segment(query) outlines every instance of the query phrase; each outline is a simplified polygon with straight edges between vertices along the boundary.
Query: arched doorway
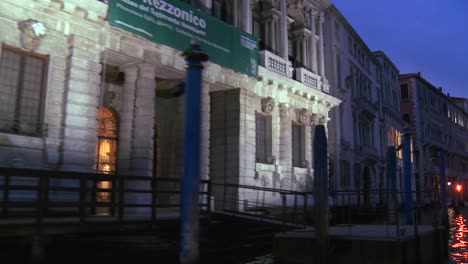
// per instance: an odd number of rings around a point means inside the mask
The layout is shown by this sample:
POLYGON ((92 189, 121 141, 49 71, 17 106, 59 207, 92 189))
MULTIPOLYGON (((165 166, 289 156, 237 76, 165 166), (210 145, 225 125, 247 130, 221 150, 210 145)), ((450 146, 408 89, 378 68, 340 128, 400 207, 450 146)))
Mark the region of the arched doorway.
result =
MULTIPOLYGON (((99 109, 98 120, 96 154, 97 154, 96 161, 96 172, 106 174, 115 174, 116 170, 118 139, 118 130, 119 120, 117 112, 110 107, 100 106, 99 109)), ((95 197, 96 203, 110 203, 112 199, 110 191, 97 191, 95 197)), ((112 185, 111 181, 97 181, 95 184, 96 188, 101 189, 111 189, 112 185)), ((111 214, 110 206, 97 206, 95 213, 97 214, 106 215, 111 214)))
POLYGON ((369 167, 365 167, 363 171, 363 199, 364 205, 366 208, 370 208, 371 206, 371 175, 369 167))

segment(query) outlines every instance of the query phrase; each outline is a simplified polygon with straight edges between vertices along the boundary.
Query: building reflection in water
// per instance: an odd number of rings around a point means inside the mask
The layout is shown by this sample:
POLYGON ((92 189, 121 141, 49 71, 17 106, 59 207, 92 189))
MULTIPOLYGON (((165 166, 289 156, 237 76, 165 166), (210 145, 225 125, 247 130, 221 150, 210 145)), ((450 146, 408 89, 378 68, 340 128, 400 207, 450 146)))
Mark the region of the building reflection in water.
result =
POLYGON ((466 218, 467 212, 462 211, 460 214, 456 214, 453 209, 449 209, 449 218, 451 225, 450 232, 449 247, 450 259, 449 263, 468 263, 468 246, 467 237, 468 231, 467 222, 466 218))

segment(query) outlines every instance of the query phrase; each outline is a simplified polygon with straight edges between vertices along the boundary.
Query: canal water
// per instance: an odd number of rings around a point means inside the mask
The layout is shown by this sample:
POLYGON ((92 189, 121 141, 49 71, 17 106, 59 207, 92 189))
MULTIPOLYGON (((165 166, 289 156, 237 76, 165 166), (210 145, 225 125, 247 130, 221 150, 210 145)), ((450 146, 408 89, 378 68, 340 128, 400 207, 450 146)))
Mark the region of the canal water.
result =
POLYGON ((468 208, 464 207, 458 214, 453 211, 455 210, 449 209, 449 220, 450 224, 449 241, 449 249, 448 247, 449 254, 449 258, 448 263, 451 264, 468 263, 468 221, 467 223, 468 215, 468 208))
MULTIPOLYGON (((448 212, 450 227, 449 233, 448 250, 449 255, 447 260, 445 260, 440 264, 468 264, 468 207, 463 207, 458 214, 453 209, 449 208, 448 212)), ((260 256, 241 264, 273 264, 273 258, 272 254, 264 255, 260 256)))

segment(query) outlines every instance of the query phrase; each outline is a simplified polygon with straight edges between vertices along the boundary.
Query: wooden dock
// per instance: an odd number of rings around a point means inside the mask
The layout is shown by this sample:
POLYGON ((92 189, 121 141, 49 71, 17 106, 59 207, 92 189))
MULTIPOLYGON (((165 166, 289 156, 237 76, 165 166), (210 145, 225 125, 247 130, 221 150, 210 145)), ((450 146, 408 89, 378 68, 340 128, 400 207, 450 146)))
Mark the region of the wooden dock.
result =
MULTIPOLYGON (((340 225, 329 227, 328 264, 342 263, 353 264, 421 264, 441 264, 442 260, 447 258, 447 233, 443 227, 405 225, 399 227, 388 225, 340 225)), ((290 264, 315 263, 318 246, 315 239, 315 233, 313 229, 304 229, 275 234, 273 245, 273 255, 275 263, 286 263, 290 264)))

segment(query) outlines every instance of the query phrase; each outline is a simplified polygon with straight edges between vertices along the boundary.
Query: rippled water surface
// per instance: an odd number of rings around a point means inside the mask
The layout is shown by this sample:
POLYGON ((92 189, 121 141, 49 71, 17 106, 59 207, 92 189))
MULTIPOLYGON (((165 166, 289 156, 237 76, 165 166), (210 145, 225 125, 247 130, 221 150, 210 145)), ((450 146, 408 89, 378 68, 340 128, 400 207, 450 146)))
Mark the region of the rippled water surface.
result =
POLYGON ((449 211, 450 230, 449 239, 449 263, 468 263, 468 227, 467 225, 468 211, 465 207, 458 215, 451 209, 449 211))
MULTIPOLYGON (((449 209, 449 216, 450 228, 448 246, 449 256, 448 260, 443 261, 441 264, 468 264, 468 208, 464 207, 460 213, 455 213, 453 209, 449 209)), ((272 254, 267 254, 269 255, 260 256, 243 264, 273 264, 272 254)))

